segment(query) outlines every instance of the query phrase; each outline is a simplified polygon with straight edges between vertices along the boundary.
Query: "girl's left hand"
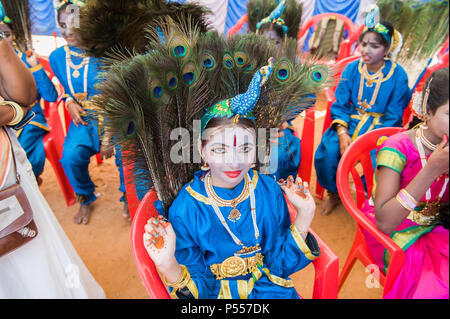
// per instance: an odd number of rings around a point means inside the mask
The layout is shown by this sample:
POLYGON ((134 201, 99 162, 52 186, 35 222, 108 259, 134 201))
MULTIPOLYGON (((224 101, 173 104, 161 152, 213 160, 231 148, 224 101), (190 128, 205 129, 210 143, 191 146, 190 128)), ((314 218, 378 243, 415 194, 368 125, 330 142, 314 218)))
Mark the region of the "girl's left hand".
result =
POLYGON ((310 193, 309 186, 307 182, 303 182, 301 178, 297 177, 295 181, 293 177, 289 176, 287 180, 280 183, 280 186, 286 195, 288 199, 296 209, 298 213, 296 217, 295 224, 298 229, 302 231, 307 231, 313 219, 315 212, 316 207, 314 199, 310 193))

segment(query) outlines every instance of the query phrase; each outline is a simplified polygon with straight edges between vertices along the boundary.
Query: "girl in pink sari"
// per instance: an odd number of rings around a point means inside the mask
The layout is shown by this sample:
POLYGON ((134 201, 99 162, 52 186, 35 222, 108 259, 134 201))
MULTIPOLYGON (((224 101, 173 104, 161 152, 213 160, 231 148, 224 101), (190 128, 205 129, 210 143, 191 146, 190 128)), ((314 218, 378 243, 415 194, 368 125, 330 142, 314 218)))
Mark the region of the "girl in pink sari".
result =
MULTIPOLYGON (((377 226, 381 232, 388 234, 405 252, 404 265, 392 288, 384 297, 391 299, 449 299, 449 232, 448 227, 449 175, 449 147, 448 143, 449 127, 449 69, 445 68, 437 71, 428 79, 417 112, 426 122, 408 131, 397 134, 387 139, 378 150, 377 159, 376 184, 373 197, 364 204, 362 210, 377 226)), ((386 270, 390 260, 389 252, 366 232, 367 243, 378 266, 386 270)))

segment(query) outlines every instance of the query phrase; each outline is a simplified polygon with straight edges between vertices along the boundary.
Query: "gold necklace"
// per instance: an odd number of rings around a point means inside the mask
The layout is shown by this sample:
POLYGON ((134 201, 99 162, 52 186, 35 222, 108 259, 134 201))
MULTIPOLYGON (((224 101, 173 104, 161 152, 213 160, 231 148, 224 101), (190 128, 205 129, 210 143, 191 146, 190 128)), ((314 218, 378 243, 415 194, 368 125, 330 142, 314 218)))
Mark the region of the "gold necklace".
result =
POLYGON ((90 58, 80 54, 78 54, 70 50, 71 49, 67 47, 69 46, 65 46, 64 48, 66 52, 66 62, 69 66, 70 68, 74 70, 74 72, 72 74, 74 78, 78 78, 80 76, 80 72, 79 70, 89 63, 90 58), (75 56, 83 57, 83 58, 82 62, 78 65, 73 64, 71 57, 72 54, 77 55, 75 56))
POLYGON ((249 190, 249 181, 247 175, 245 176, 244 181, 244 186, 241 194, 237 197, 231 200, 225 200, 221 198, 216 194, 212 185, 211 176, 210 173, 205 179, 205 186, 208 193, 214 201, 218 204, 222 206, 227 206, 233 208, 230 213, 228 217, 229 221, 235 222, 240 219, 241 215, 240 211, 235 207, 240 203, 248 196, 249 190))
POLYGON ((432 143, 425 137, 424 133, 424 129, 423 125, 421 125, 418 130, 419 138, 421 143, 427 148, 432 151, 434 151, 437 149, 437 145, 436 145, 432 143))
POLYGON ((381 83, 383 82, 383 75, 382 71, 385 65, 385 64, 381 67, 379 71, 373 75, 370 75, 367 70, 367 65, 363 64, 365 65, 360 70, 361 76, 359 89, 358 96, 358 106, 365 111, 371 108, 375 103, 381 87, 381 83), (369 104, 367 101, 368 100, 362 101, 362 98, 364 90, 365 82, 366 79, 368 87, 372 87, 374 81, 376 80, 376 87, 371 100, 369 104))

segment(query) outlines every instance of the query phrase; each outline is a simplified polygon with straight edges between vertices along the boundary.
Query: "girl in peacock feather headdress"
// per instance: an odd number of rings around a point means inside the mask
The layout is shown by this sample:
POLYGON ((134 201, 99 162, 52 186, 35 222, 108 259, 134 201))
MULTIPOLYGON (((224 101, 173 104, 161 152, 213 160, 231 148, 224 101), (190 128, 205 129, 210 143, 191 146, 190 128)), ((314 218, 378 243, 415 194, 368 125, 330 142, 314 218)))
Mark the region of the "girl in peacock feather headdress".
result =
POLYGON ((379 9, 375 4, 366 15, 366 27, 360 38, 362 58, 351 63, 344 69, 335 93, 336 100, 331 107, 332 126, 325 132, 315 154, 315 167, 318 180, 321 186, 327 190, 329 198, 325 201, 321 212, 325 215, 329 215, 339 202, 339 197, 336 184, 336 173, 340 158, 350 144, 359 136, 371 130, 383 127, 393 127, 402 125, 403 112, 408 105, 412 95, 408 86, 408 76, 402 67, 390 58, 401 49, 401 35, 387 21, 379 21, 379 9))
MULTIPOLYGON (((274 46, 279 49, 283 44, 297 46, 297 35, 301 18, 302 10, 302 5, 295 1, 289 1, 285 0, 276 2, 277 1, 258 0, 254 0, 249 2, 247 6, 249 17, 249 30, 257 33, 269 39, 274 46), (256 21, 257 17, 261 17, 261 21, 256 21)), ((296 114, 281 125, 279 135, 272 141, 277 143, 277 152, 272 152, 271 166, 269 166, 268 174, 272 176, 277 180, 282 179, 286 179, 290 176, 296 176, 298 171, 301 159, 301 142, 299 138, 294 135, 295 130, 292 121, 296 118, 296 114)), ((314 99, 311 99, 311 107, 314 103, 314 99)))
MULTIPOLYGON (((31 36, 29 19, 27 2, 22 2, 14 4, 18 7, 12 12, 16 12, 14 19, 20 20, 16 24, 13 19, 7 16, 0 22, 0 30, 4 32, 6 40, 14 47, 16 53, 33 74, 38 91, 34 104, 32 106, 32 110, 35 114, 33 119, 29 123, 17 132, 19 142, 24 149, 30 162, 39 185, 43 182, 40 176, 43 171, 45 163, 45 155, 43 139, 49 130, 43 111, 40 105, 41 98, 49 102, 56 102, 58 94, 54 86, 42 66, 37 59, 36 55, 31 48, 31 36)), ((6 9, 8 11, 9 5, 6 9)))
POLYGON ((273 178, 259 173, 258 168, 267 158, 268 130, 279 126, 289 117, 302 111, 310 102, 309 96, 321 90, 328 84, 328 67, 298 62, 295 58, 295 47, 282 45, 277 51, 264 37, 254 34, 239 35, 226 39, 214 31, 203 33, 192 19, 186 18, 184 23, 177 23, 168 17, 147 30, 147 52, 112 62, 99 89, 101 93, 95 99, 94 103, 103 108, 108 129, 125 151, 124 163, 132 163, 141 169, 139 178, 152 181, 160 201, 154 204, 160 209, 161 218, 151 218, 145 228, 144 245, 170 289, 173 297, 182 298, 299 298, 289 275, 303 268, 321 253, 314 238, 308 231, 314 215, 315 205, 307 184, 298 179, 290 178, 280 186, 273 178), (291 223, 284 193, 297 210, 297 218, 291 223))

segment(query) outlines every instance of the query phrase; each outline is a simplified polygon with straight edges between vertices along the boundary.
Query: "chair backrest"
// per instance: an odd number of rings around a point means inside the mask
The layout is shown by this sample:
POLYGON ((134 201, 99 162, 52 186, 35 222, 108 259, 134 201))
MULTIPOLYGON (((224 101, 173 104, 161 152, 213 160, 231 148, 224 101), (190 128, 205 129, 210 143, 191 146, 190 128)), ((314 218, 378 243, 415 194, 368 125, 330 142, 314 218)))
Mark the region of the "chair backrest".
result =
MULTIPOLYGON (((131 219, 133 220, 137 210, 141 202, 138 198, 134 181, 134 174, 133 165, 123 165, 124 180, 125 184, 127 201, 129 211, 131 219)), ((127 157, 127 151, 122 151, 122 157, 125 158, 127 157)))
POLYGON ((337 187, 343 204, 352 208, 348 213, 352 213, 359 210, 367 198, 362 178, 363 175, 367 186, 367 193, 370 197, 373 187, 373 180, 375 168, 373 167, 371 155, 371 151, 376 150, 386 138, 400 132, 404 131, 404 128, 392 127, 387 128, 382 128, 374 130, 362 135, 353 142, 346 151, 340 160, 337 172, 337 187), (349 178, 351 174, 356 188, 356 204, 353 200, 350 187, 349 178), (362 168, 362 175, 356 168, 359 163, 362 168))
MULTIPOLYGON (((150 217, 159 214, 153 204, 157 199, 156 191, 152 190, 145 195, 138 208, 132 221, 131 232, 131 241, 133 254, 138 272, 151 299, 166 299, 171 298, 169 294, 143 244, 144 227, 150 217)), ((314 299, 333 299, 337 298, 338 270, 339 272, 338 258, 324 242, 311 230, 317 240, 321 250, 321 254, 313 263, 315 270, 315 274, 313 296, 314 299)), ((292 220, 295 220, 296 212, 292 205, 288 202, 289 211, 292 220)))

